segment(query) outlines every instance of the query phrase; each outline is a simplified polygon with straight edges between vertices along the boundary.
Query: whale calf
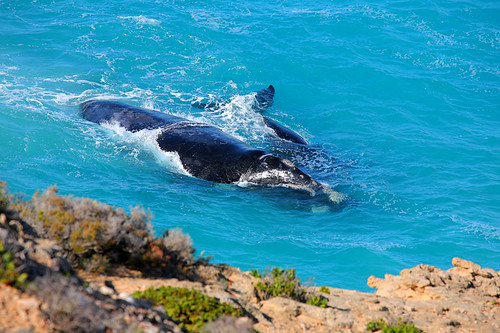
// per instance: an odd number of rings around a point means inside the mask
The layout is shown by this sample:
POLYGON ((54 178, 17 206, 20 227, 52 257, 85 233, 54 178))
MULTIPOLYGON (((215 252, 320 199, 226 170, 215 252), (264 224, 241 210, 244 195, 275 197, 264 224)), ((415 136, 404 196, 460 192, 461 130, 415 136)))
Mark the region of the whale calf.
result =
POLYGON ((211 125, 191 121, 187 119, 165 113, 133 106, 114 101, 98 100, 91 100, 83 103, 81 107, 82 116, 87 120, 99 124, 116 124, 131 132, 136 132, 146 129, 158 129, 159 133, 156 140, 160 149, 164 151, 177 153, 184 168, 189 174, 195 177, 214 182, 223 183, 247 183, 253 185, 279 186, 305 190, 312 194, 326 193, 331 197, 340 197, 340 194, 316 181, 309 175, 299 169, 290 161, 251 146, 211 125))

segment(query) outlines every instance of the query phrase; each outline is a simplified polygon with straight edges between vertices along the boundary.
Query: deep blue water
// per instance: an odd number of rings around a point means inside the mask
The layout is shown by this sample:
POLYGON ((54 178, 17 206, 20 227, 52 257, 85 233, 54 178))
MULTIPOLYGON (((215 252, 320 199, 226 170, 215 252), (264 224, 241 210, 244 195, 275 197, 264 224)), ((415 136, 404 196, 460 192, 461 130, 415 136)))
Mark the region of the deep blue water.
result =
POLYGON ((455 255, 500 270, 500 3, 496 1, 162 1, 109 1, 102 3, 80 0, 59 2, 43 1, 0 1, 0 179, 8 181, 11 191, 31 196, 35 190, 57 184, 61 193, 90 197, 124 209, 139 204, 153 211, 156 231, 178 226, 192 236, 196 249, 214 257, 214 261, 235 265, 245 270, 270 266, 294 267, 303 281, 315 276, 315 283, 367 291, 366 278, 370 275, 382 276, 423 262, 446 269, 455 255), (91 98, 109 98, 214 124, 257 147, 280 152, 280 143, 269 141, 259 117, 249 109, 250 94, 272 83, 276 88, 275 102, 266 114, 298 132, 312 143, 310 149, 286 149, 294 162, 317 179, 348 195, 348 200, 340 207, 292 190, 215 184, 180 174, 174 159, 155 148, 152 133, 132 134, 86 122, 79 116, 79 103, 91 98), (224 99, 233 101, 223 112, 214 113, 192 109, 190 103, 201 98, 224 99))

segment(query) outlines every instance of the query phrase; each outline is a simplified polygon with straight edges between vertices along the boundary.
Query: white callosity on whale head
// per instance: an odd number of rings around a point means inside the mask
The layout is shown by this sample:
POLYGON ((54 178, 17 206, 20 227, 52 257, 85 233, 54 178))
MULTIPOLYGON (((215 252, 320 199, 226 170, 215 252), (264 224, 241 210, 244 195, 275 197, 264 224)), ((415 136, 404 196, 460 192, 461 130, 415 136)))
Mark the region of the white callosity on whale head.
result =
POLYGON ((256 185, 261 185, 283 187, 307 191, 312 196, 323 194, 327 196, 330 202, 339 203, 345 200, 346 196, 332 189, 326 185, 316 181, 310 176, 299 169, 290 161, 286 159, 282 159, 275 155, 267 154, 260 157, 257 163, 252 166, 248 171, 241 176, 237 184, 241 186, 256 185))
POLYGON ((284 187, 298 190, 302 190, 309 193, 312 197, 321 194, 325 194, 330 202, 338 204, 344 201, 347 197, 346 195, 330 188, 328 185, 316 182, 315 182, 313 187, 307 185, 295 183, 288 181, 289 177, 285 172, 277 170, 268 170, 258 173, 253 173, 250 171, 243 175, 237 183, 235 184, 242 187, 246 187, 254 185, 261 185, 270 179, 274 179, 278 180, 277 182, 272 184, 268 183, 265 185, 269 186, 284 187))
POLYGON ((315 190, 307 186, 292 182, 292 178, 288 172, 281 170, 268 170, 256 173, 250 172, 243 175, 238 182, 238 184, 242 183, 243 184, 247 183, 248 184, 276 186, 280 186, 285 187, 305 190, 311 193, 311 195, 315 195, 315 190))
POLYGON ((314 196, 318 190, 321 190, 321 185, 299 169, 289 160, 283 159, 275 155, 267 154, 260 157, 256 163, 246 172, 241 176, 238 183, 272 186, 277 186, 305 190, 314 196))

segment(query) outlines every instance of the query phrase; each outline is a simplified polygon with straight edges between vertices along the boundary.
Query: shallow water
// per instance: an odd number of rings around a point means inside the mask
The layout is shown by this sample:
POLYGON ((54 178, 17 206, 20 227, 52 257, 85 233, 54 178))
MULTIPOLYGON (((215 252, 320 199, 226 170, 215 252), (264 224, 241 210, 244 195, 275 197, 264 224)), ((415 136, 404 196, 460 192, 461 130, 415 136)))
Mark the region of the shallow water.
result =
POLYGON ((500 38, 499 28, 500 6, 496 1, 466 2, 381 2, 279 1, 275 2, 183 1, 150 2, 114 1, 100 4, 79 0, 71 2, 19 1, 0 4, 0 144, 0 179, 8 181, 11 191, 29 195, 56 183, 63 194, 87 196, 124 208, 140 204, 153 211, 156 231, 178 226, 191 235, 198 250, 214 256, 214 260, 247 269, 271 266, 295 267, 303 281, 315 276, 315 283, 366 290, 366 278, 373 274, 379 276, 421 263, 448 268, 454 255, 497 269, 500 250, 500 38), (113 127, 101 127, 81 119, 78 104, 95 97, 113 99, 213 124, 257 147, 281 153, 322 182, 349 196, 341 207, 290 189, 254 188, 211 183, 183 174, 174 158, 155 149, 153 133, 130 134, 113 127), (304 149, 270 139, 261 119, 248 108, 251 93, 271 84, 276 87, 275 102, 266 115, 302 134, 312 145, 304 149), (205 98, 231 100, 231 104, 218 113, 190 108, 190 102, 205 98))

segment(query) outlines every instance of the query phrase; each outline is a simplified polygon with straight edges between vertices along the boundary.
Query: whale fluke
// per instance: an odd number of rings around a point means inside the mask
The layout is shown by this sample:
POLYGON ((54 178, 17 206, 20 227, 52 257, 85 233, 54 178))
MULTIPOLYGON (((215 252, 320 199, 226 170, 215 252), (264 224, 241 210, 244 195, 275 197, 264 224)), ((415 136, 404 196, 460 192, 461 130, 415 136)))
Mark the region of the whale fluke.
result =
POLYGON ((254 110, 260 113, 264 112, 265 111, 270 107, 273 105, 273 99, 275 94, 275 90, 273 86, 274 85, 269 85, 269 87, 265 89, 263 89, 257 92, 255 98, 256 102, 253 106, 254 110))

